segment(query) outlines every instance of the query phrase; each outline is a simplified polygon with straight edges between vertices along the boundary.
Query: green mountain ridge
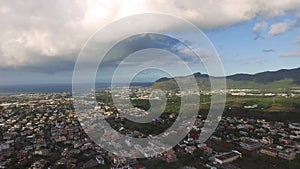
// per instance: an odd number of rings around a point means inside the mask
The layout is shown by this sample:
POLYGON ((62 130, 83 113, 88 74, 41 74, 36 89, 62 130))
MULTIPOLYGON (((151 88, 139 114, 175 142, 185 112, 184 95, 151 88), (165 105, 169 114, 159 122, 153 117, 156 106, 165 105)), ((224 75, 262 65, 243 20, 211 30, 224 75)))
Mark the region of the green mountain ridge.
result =
MULTIPOLYGON (((234 89, 234 88, 255 89, 280 89, 278 88, 287 89, 300 89, 300 68, 296 68, 294 69, 283 69, 276 71, 269 71, 253 74, 239 74, 231 75, 226 77, 227 88, 234 89)), ((219 78, 217 77, 211 77, 206 74, 197 73, 188 76, 180 77, 175 78, 183 78, 186 84, 191 82, 190 78, 195 78, 197 82, 200 89, 210 89, 210 83, 209 78, 219 78)), ((152 88, 167 90, 178 89, 178 86, 174 78, 169 78, 163 77, 165 78, 158 79, 152 86, 152 88)))

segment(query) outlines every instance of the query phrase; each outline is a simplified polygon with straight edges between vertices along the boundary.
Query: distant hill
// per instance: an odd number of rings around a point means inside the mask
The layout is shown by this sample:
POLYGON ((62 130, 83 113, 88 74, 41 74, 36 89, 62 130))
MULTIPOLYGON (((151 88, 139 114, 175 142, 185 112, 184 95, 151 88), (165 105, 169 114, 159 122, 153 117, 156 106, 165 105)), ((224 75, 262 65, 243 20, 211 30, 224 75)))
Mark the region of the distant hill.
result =
MULTIPOLYGON (((250 88, 263 89, 286 88, 300 88, 300 68, 295 69, 283 69, 276 71, 268 71, 255 74, 237 74, 226 77, 227 84, 227 88, 250 88)), ((184 78, 187 84, 189 83, 189 79, 195 77, 198 84, 199 88, 206 89, 210 87, 209 77, 207 74, 195 73, 195 74, 183 77, 177 77, 180 78, 184 78)), ((178 88, 177 84, 174 78, 165 78, 167 77, 156 80, 152 87, 162 89, 174 89, 178 88)), ((214 78, 216 77, 211 77, 214 78)))
POLYGON ((278 81, 286 79, 291 79, 293 80, 295 84, 300 84, 300 68, 295 68, 297 69, 293 69, 287 70, 289 69, 283 69, 276 71, 270 71, 258 73, 253 75, 245 74, 239 74, 228 76, 227 79, 239 81, 252 81, 260 83, 268 83, 276 81, 278 81))

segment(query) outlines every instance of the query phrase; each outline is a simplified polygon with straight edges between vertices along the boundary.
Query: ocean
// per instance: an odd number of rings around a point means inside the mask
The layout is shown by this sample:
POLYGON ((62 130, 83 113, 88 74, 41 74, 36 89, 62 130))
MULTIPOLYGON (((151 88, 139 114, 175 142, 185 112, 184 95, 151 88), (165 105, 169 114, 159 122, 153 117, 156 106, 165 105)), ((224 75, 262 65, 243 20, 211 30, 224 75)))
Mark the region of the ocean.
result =
MULTIPOLYGON (((72 84, 62 83, 58 83, 60 84, 22 84, 4 85, 0 85, 0 95, 9 95, 24 94, 43 93, 59 93, 66 92, 71 93, 72 91, 72 84)), ((135 83, 131 83, 131 87, 149 87, 153 84, 149 82, 139 82, 135 83)), ((105 89, 105 88, 109 88, 111 84, 109 83, 96 83, 96 90, 105 89)), ((124 84, 120 83, 116 85, 118 86, 116 87, 124 87, 124 84)))

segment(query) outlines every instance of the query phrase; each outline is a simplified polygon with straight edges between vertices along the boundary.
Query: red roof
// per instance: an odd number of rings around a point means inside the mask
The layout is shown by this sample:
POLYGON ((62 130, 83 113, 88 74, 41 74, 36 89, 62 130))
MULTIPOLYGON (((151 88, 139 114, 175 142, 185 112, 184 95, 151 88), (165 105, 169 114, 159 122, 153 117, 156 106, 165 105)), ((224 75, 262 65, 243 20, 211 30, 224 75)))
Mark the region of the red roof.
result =
POLYGON ((201 134, 195 134, 190 137, 194 139, 199 139, 200 135, 201 134))
POLYGON ((250 151, 243 149, 242 152, 242 154, 246 155, 250 153, 250 151))
POLYGON ((26 160, 25 156, 24 158, 22 158, 17 162, 21 163, 25 161, 26 160))
POLYGON ((137 164, 133 166, 134 168, 135 169, 143 169, 145 167, 141 164, 137 164))
POLYGON ((211 148, 207 146, 202 146, 201 149, 204 150, 208 151, 212 151, 212 148, 211 148))
POLYGON ((228 147, 228 143, 226 142, 224 143, 222 143, 221 146, 224 147, 228 147))

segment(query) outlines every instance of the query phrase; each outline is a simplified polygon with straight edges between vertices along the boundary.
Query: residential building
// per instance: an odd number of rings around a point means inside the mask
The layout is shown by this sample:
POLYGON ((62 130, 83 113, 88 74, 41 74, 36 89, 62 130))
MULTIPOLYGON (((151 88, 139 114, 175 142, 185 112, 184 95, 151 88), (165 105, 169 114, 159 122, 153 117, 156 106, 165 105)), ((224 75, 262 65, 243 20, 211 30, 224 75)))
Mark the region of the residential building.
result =
POLYGON ((275 157, 278 155, 278 151, 276 149, 268 147, 265 147, 260 149, 260 153, 270 156, 275 157))
POLYGON ((241 155, 235 152, 228 152, 230 153, 226 153, 219 156, 215 157, 215 161, 220 164, 230 163, 231 162, 239 158, 240 156, 241 158, 241 155))
POLYGON ((292 150, 285 150, 283 151, 282 151, 278 153, 278 157, 288 160, 292 160, 296 158, 296 152, 292 150))
POLYGON ((244 149, 250 151, 252 151, 260 148, 261 147, 261 143, 260 142, 256 142, 251 140, 246 140, 242 142, 241 141, 240 146, 244 149))

